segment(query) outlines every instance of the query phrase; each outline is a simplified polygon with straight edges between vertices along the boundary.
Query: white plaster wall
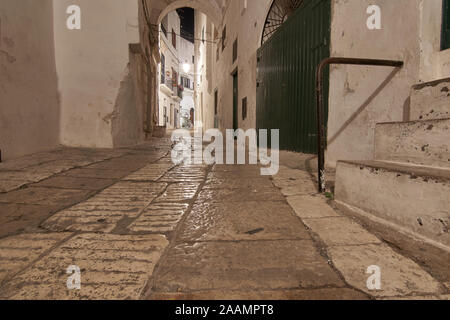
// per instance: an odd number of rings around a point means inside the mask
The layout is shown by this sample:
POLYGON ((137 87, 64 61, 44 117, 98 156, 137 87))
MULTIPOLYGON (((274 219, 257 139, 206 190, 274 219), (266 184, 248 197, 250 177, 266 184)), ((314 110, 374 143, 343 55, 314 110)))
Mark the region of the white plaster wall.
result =
POLYGON ((0 146, 3 160, 15 158, 27 154, 51 148, 57 145, 59 141, 59 122, 60 114, 57 90, 57 83, 55 63, 53 31, 53 9, 51 0, 0 0, 0 146))
MULTIPOLYGON (((135 106, 116 105, 127 101, 116 101, 120 90, 133 91, 129 67, 129 43, 139 43, 138 20, 138 0, 54 0, 54 21, 56 64, 58 76, 58 84, 61 97, 61 141, 64 145, 90 147, 114 147, 114 134, 122 134, 118 132, 113 132, 113 123, 115 119, 135 106), (66 8, 73 4, 81 6, 82 15, 82 30, 67 30, 66 25, 66 8)), ((142 122, 129 115, 131 122, 127 125, 121 124, 120 129, 125 130, 133 130, 134 125, 142 126, 142 122)))
MULTIPOLYGON (((180 31, 180 17, 176 11, 170 11, 167 16, 168 20, 167 27, 167 37, 160 31, 160 52, 165 58, 165 65, 166 79, 172 79, 172 69, 178 73, 178 83, 180 78, 180 58, 179 51, 181 44, 181 38, 179 37, 180 31), (173 46, 172 41, 172 30, 174 30, 176 35, 176 47, 173 46)), ((162 86, 161 81, 161 64, 159 64, 159 75, 158 79, 159 87, 159 125, 163 126, 165 123, 169 129, 174 128, 176 111, 177 109, 179 115, 180 105, 179 99, 175 98, 161 89, 162 86), (164 119, 164 107, 167 108, 167 115, 168 119, 166 124, 164 119)), ((178 126, 180 122, 178 118, 178 126)))
MULTIPOLYGON (((211 76, 213 65, 211 58, 212 42, 204 42, 197 40, 195 42, 195 85, 194 89, 195 115, 195 121, 202 122, 203 128, 206 129, 213 127, 214 119, 213 101, 212 82, 213 81, 211 76)), ((196 10, 195 13, 195 38, 198 39, 202 39, 202 30, 205 29, 205 38, 208 40, 212 40, 214 34, 210 31, 213 29, 212 24, 206 15, 196 10)))
POLYGON ((239 127, 246 130, 252 128, 256 128, 256 88, 257 66, 257 50, 260 46, 263 29, 269 7, 272 1, 271 0, 247 1, 247 8, 245 11, 243 7, 244 0, 240 0, 240 5, 234 9, 241 14, 241 22, 239 28, 238 50, 239 86, 239 127), (242 99, 247 96, 247 120, 242 120, 242 99))
MULTIPOLYGON (((222 23, 217 29, 219 38, 221 38, 223 27, 226 26, 227 32, 226 46, 223 52, 220 40, 209 49, 205 47, 204 57, 200 57, 199 65, 206 64, 207 54, 210 49, 210 68, 212 75, 211 80, 203 78, 204 84, 200 84, 204 97, 204 112, 203 121, 206 129, 214 126, 214 90, 218 89, 218 121, 220 130, 233 128, 233 81, 232 72, 237 69, 239 86, 238 99, 238 120, 239 128, 247 129, 256 127, 256 54, 260 44, 263 27, 271 1, 272 0, 262 0, 254 1, 236 0, 227 2, 224 8, 224 17, 222 23), (233 42, 238 38, 238 59, 233 63, 232 58, 233 42), (242 119, 242 101, 243 97, 247 97, 247 119, 242 119), (216 59, 216 53, 219 45, 219 60, 216 59)), ((196 26, 196 36, 201 37, 201 25, 196 26)), ((214 39, 214 30, 210 30, 209 38, 214 39)), ((204 70, 205 74, 209 70, 204 70)))
POLYGON ((331 52, 331 56, 402 60, 406 64, 397 72, 391 67, 334 66, 331 70, 330 83, 328 135, 327 165, 334 166, 337 160, 358 160, 373 159, 374 151, 374 131, 376 123, 407 120, 411 86, 418 82, 420 61, 419 25, 420 19, 419 0, 357 0, 339 1, 332 1, 331 52), (370 4, 380 5, 382 15, 382 29, 370 31, 366 26, 368 15, 366 11, 370 4))
POLYGON ((190 116, 190 112, 191 108, 195 109, 194 98, 194 90, 193 92, 194 84, 194 75, 195 67, 193 61, 193 57, 195 54, 194 45, 195 44, 185 39, 181 38, 180 48, 179 52, 180 58, 180 76, 190 79, 191 88, 184 88, 183 97, 182 101, 180 103, 180 117, 184 115, 190 116), (183 69, 183 64, 188 64, 190 69, 186 74, 183 69))
POLYGON ((441 52, 442 6, 442 0, 421 0, 419 6, 421 11, 420 22, 420 42, 421 50, 420 73, 420 82, 426 82, 450 77, 450 48, 441 52))

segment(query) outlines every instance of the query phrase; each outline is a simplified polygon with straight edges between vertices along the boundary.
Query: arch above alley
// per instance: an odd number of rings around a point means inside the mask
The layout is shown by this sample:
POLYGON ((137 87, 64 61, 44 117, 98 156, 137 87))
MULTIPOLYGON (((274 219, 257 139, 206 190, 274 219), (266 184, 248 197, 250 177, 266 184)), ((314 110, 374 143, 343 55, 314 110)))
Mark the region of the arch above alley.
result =
POLYGON ((179 8, 185 7, 189 7, 194 9, 200 11, 208 16, 211 20, 213 24, 217 26, 221 24, 222 18, 222 11, 221 7, 218 3, 222 3, 222 0, 161 0, 155 0, 151 1, 147 0, 150 11, 150 19, 152 23, 159 24, 164 17, 166 15, 170 12, 179 8))

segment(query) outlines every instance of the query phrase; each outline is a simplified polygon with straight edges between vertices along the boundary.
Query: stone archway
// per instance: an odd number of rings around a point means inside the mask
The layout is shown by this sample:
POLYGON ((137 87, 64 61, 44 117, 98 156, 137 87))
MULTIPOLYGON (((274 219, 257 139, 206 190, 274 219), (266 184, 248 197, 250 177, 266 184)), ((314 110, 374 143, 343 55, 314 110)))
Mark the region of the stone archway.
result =
POLYGON ((170 12, 183 7, 189 7, 202 12, 209 17, 216 26, 220 24, 221 20, 221 9, 218 3, 223 1, 219 0, 217 1, 215 0, 176 0, 172 1, 168 1, 171 3, 167 6, 167 1, 151 1, 154 2, 161 2, 165 3, 165 7, 162 9, 157 9, 153 10, 150 17, 152 21, 156 21, 156 24, 159 24, 165 15, 166 15, 170 12))
MULTIPOLYGON (((221 25, 222 19, 223 8, 229 0, 225 1, 221 0, 140 0, 140 28, 142 52, 147 56, 152 69, 156 71, 161 58, 159 50, 159 41, 158 32, 159 25, 164 17, 170 12, 183 7, 190 7, 205 14, 215 26, 221 25)), ((159 93, 157 88, 154 88, 155 103, 151 107, 155 119, 158 119, 159 101, 159 93)))

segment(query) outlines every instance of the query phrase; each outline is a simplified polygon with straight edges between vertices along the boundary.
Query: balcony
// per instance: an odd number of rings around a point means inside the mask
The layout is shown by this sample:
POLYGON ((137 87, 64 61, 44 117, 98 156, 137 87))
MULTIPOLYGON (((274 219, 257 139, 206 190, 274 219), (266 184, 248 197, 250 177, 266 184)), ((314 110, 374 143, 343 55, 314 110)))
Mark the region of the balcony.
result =
POLYGON ((172 98, 173 98, 179 102, 180 101, 183 99, 183 87, 181 85, 177 85, 173 87, 173 94, 172 98))
POLYGON ((162 81, 161 87, 161 91, 172 98, 173 99, 179 102, 183 99, 183 87, 180 85, 174 84, 174 81, 170 78, 164 78, 166 79, 161 79, 162 81))

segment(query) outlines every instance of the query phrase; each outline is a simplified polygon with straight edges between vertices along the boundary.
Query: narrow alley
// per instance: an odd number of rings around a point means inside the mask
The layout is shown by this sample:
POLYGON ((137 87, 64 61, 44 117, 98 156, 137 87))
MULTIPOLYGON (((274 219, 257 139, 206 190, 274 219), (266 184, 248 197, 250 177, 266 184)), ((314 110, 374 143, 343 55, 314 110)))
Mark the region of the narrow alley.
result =
MULTIPOLYGON (((154 319, 184 319, 186 300, 203 319, 212 303, 228 300, 231 309, 244 307, 240 315, 286 320, 290 309, 278 307, 286 301, 297 312, 302 300, 407 300, 450 300, 450 0, 0 0, 0 300, 139 300, 145 311, 166 308, 167 314, 154 319), (269 314, 259 308, 260 299, 279 311, 269 314)), ((307 302, 315 311, 335 308, 323 308, 307 302)))

